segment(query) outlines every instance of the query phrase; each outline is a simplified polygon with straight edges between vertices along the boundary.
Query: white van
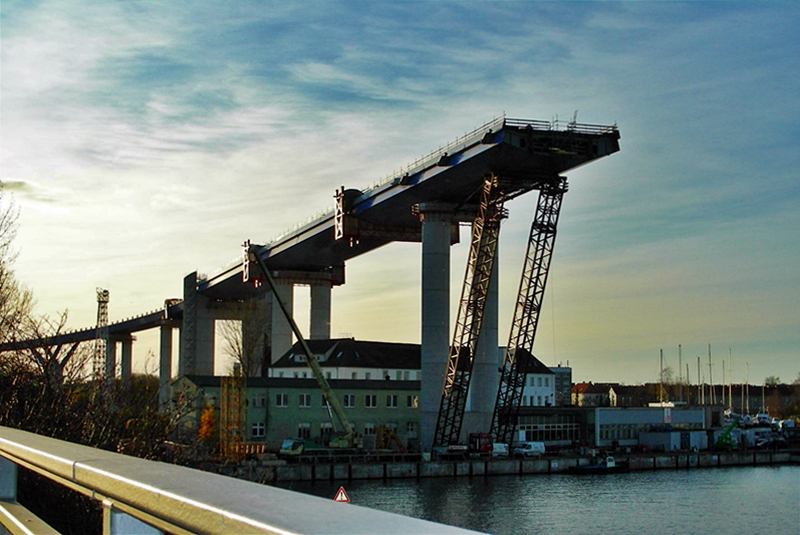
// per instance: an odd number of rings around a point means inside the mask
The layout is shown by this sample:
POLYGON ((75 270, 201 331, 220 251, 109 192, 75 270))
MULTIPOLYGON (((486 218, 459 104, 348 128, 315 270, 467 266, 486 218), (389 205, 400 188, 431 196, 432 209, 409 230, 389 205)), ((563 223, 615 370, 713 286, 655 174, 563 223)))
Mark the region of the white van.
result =
POLYGON ((545 453, 545 446, 543 442, 522 442, 513 450, 514 456, 529 457, 539 457, 545 453))

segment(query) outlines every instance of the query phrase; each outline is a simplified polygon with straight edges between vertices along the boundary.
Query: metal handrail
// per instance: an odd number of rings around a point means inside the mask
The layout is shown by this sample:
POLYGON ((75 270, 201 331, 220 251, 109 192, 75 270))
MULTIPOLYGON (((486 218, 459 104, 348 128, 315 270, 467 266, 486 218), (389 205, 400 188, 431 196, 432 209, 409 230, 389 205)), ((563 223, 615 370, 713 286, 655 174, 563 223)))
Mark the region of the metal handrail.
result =
POLYGON ((398 533, 465 535, 477 532, 333 501, 180 466, 145 460, 54 439, 15 429, 0 426, 0 456, 74 490, 103 502, 105 511, 117 510, 168 533, 228 534, 233 533, 271 534, 365 534, 384 533, 388 527, 398 533))

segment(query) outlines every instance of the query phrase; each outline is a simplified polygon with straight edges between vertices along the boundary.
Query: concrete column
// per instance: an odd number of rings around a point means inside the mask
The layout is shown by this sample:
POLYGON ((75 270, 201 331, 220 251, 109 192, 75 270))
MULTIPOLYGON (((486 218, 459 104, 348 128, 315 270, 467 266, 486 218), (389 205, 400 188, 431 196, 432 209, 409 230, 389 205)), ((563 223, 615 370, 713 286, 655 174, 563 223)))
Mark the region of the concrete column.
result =
POLYGON ((215 325, 214 317, 208 306, 208 299, 197 293, 197 274, 195 272, 188 275, 184 280, 184 315, 181 329, 179 371, 180 375, 192 374, 199 375, 213 375, 214 369, 215 325))
POLYGON ((243 303, 241 309, 242 349, 246 366, 246 371, 249 377, 259 377, 267 373, 267 369, 271 363, 271 349, 269 345, 269 340, 271 333, 270 302, 262 298, 255 298, 243 303))
POLYGON ((497 274, 498 270, 498 256, 496 255, 489 289, 485 306, 481 332, 473 365, 467 411, 462 429, 465 439, 468 432, 488 432, 490 427, 499 384, 499 369, 502 363, 498 343, 498 306, 499 286, 497 274))
POLYGON ((169 387, 171 378, 172 360, 173 325, 163 324, 160 327, 159 364, 159 406, 161 411, 165 409, 170 397, 169 387))
MULTIPOLYGON (((275 296, 271 294, 271 334, 270 338, 271 344, 271 361, 274 362, 280 358, 292 348, 292 331, 289 323, 282 312, 275 296)), ((290 313, 293 313, 293 283, 289 281, 275 280, 276 286, 279 293, 290 313)))
POLYGON ((110 384, 116 378, 116 357, 117 353, 116 349, 117 341, 112 338, 108 340, 106 348, 106 368, 105 373, 106 379, 110 384))
POLYGON ((451 214, 432 211, 425 211, 423 215, 422 232, 422 299, 421 322, 421 420, 420 439, 422 451, 431 451, 448 357, 450 340, 449 307, 451 222, 451 214))
POLYGON ((311 306, 310 323, 310 339, 330 339, 331 307, 331 283, 312 283, 310 295, 311 306))
POLYGON ((134 339, 132 336, 128 335, 121 340, 122 351, 121 354, 121 380, 124 385, 130 385, 132 374, 132 348, 134 339))

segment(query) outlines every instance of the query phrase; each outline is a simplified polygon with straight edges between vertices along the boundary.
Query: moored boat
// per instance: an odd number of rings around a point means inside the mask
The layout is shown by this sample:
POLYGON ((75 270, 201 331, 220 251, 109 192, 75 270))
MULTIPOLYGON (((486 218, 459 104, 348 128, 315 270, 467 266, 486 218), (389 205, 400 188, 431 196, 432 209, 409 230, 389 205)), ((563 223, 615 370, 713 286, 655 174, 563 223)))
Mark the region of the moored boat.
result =
POLYGON ((591 464, 573 466, 568 469, 569 473, 582 474, 597 474, 620 473, 629 471, 629 466, 627 461, 619 462, 616 461, 613 456, 606 456, 605 458, 591 464))

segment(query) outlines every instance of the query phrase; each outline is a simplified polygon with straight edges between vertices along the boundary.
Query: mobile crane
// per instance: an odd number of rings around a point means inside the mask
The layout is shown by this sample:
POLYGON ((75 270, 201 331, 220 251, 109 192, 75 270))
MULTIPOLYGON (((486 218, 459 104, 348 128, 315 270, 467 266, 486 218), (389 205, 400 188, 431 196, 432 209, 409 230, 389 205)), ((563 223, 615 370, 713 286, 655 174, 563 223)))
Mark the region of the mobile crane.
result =
POLYGON ((318 384, 327 403, 332 424, 336 431, 332 437, 329 446, 333 448, 350 448, 353 444, 353 428, 309 347, 286 304, 278 291, 275 283, 268 269, 258 253, 258 246, 252 245, 248 239, 243 245, 243 282, 251 280, 258 286, 264 279, 279 305, 295 336, 298 340, 305 354, 306 362, 318 384), (251 270, 252 264, 256 264, 260 270, 260 274, 255 273, 251 270))

